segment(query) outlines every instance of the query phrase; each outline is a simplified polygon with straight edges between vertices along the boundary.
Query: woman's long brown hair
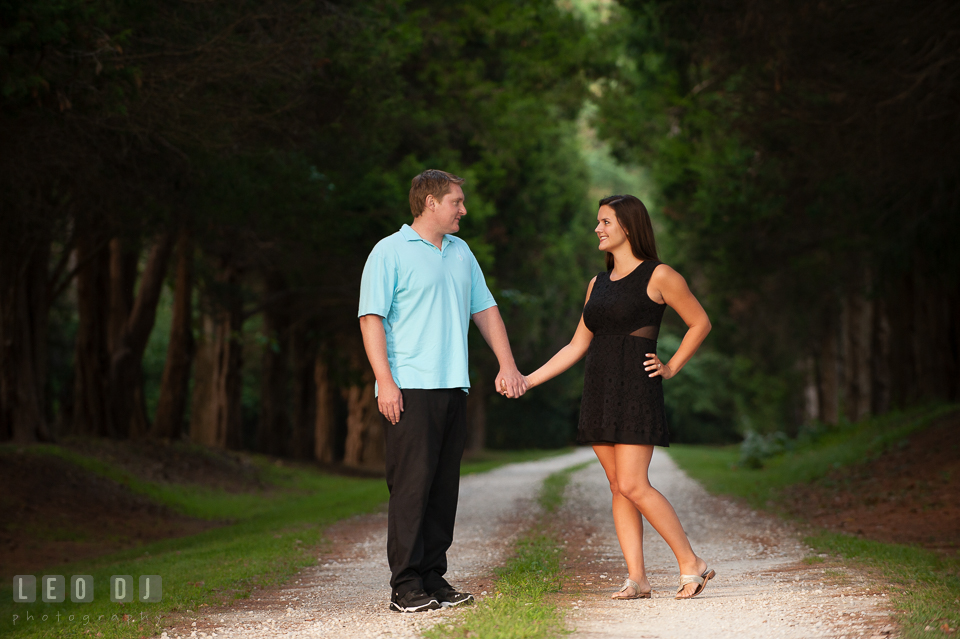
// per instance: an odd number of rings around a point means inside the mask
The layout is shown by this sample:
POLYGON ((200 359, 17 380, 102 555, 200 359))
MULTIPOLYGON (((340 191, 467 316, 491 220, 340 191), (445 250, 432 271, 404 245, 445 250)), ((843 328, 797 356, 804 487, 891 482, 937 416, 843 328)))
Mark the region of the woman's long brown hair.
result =
MULTIPOLYGON (((613 195, 600 200, 599 206, 608 206, 614 210, 619 224, 626 232, 634 256, 641 260, 654 260, 659 261, 656 246, 653 228, 647 209, 637 197, 630 195, 613 195)), ((606 252, 606 270, 611 271, 614 266, 614 259, 612 253, 606 252)))

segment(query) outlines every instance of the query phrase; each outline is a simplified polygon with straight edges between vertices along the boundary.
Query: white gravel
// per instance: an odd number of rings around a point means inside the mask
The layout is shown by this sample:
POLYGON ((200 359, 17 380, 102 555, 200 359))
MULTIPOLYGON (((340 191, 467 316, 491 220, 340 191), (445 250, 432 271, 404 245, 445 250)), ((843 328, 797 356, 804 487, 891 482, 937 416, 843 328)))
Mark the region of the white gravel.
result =
MULTIPOLYGON (((809 553, 789 526, 773 518, 711 496, 682 473, 662 451, 656 451, 651 468, 651 480, 673 503, 696 549, 718 573, 704 594, 691 601, 672 600, 677 567, 669 548, 648 525, 645 543, 648 573, 655 591, 653 599, 615 603, 607 598, 626 575, 609 512, 609 489, 599 464, 593 464, 573 476, 563 515, 572 526, 585 527, 589 535, 582 549, 569 549, 568 555, 584 555, 578 571, 559 598, 573 637, 689 637, 889 637, 887 598, 871 592, 864 578, 851 569, 825 569, 800 563, 809 553)), ((401 614, 388 611, 389 571, 386 559, 386 514, 382 513, 344 521, 329 529, 330 547, 319 554, 317 566, 304 570, 279 590, 257 592, 234 608, 188 614, 162 637, 276 638, 416 638, 428 627, 451 620, 458 612, 444 610, 415 614, 401 614)), ((503 563, 511 542, 533 519, 532 505, 543 479, 551 473, 596 458, 590 448, 584 448, 556 458, 513 465, 463 479, 455 537, 447 577, 452 584, 472 588, 479 597, 490 584, 492 570, 503 563)))

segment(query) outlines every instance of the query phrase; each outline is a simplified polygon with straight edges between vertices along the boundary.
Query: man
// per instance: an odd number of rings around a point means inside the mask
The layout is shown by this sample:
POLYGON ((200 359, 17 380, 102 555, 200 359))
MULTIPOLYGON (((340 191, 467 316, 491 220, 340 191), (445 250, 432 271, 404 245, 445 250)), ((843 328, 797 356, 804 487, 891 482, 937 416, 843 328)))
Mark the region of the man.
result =
POLYGON ((379 411, 386 417, 386 477, 390 493, 387 550, 391 573, 391 610, 414 612, 464 604, 474 600, 471 594, 456 591, 443 577, 447 567, 446 553, 452 541, 459 489, 459 470, 466 437, 466 393, 469 387, 467 333, 471 316, 499 361, 500 370, 495 382, 499 393, 518 398, 527 388, 514 362, 504 324, 475 257, 464 241, 454 236, 466 211, 461 178, 443 171, 428 170, 413 178, 409 198, 414 221, 378 243, 369 256, 362 275, 359 316, 365 349, 375 375, 379 411))

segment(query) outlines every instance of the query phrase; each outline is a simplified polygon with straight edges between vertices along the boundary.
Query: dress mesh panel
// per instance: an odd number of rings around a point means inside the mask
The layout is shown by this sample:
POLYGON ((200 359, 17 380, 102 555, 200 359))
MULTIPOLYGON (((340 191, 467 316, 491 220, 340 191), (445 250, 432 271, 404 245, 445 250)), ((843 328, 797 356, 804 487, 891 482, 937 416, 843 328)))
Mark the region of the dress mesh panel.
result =
POLYGON ((641 337, 650 339, 656 341, 658 337, 659 331, 659 326, 647 326, 636 330, 629 334, 635 337, 641 337))

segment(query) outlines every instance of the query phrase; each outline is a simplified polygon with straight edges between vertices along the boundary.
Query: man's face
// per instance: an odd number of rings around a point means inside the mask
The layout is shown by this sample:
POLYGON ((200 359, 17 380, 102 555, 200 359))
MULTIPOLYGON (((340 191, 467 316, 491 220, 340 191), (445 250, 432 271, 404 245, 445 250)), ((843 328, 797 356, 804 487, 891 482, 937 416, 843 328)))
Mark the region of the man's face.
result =
POLYGON ((452 234, 459 231, 459 219, 467 213, 464 203, 464 195, 460 185, 452 184, 448 193, 439 201, 432 198, 433 207, 428 207, 425 213, 429 213, 440 231, 445 234, 452 234))

